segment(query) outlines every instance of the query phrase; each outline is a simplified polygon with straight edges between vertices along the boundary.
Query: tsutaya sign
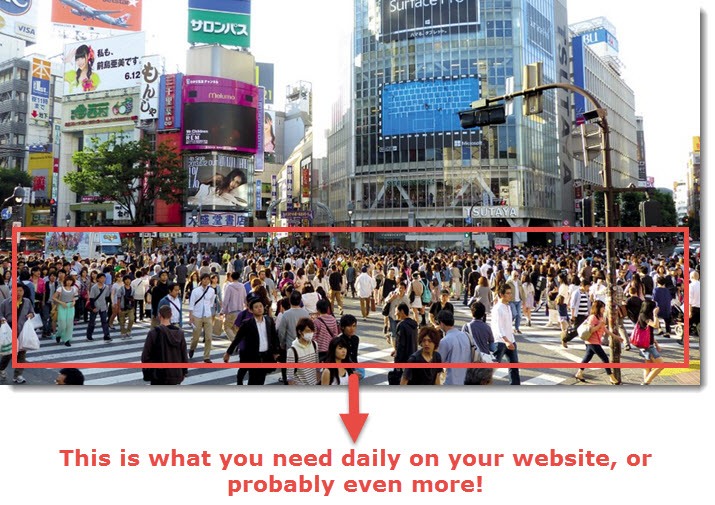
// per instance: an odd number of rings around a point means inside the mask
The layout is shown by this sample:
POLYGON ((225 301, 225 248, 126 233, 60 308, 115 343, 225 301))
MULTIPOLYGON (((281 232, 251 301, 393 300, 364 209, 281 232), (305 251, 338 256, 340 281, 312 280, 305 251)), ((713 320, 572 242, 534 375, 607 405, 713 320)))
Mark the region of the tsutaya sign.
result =
MULTIPOLYGON (((517 207, 505 206, 486 206, 478 207, 476 206, 471 208, 472 210, 471 218, 519 218, 519 213, 517 207)), ((463 218, 469 218, 470 208, 464 207, 463 210, 463 218)))

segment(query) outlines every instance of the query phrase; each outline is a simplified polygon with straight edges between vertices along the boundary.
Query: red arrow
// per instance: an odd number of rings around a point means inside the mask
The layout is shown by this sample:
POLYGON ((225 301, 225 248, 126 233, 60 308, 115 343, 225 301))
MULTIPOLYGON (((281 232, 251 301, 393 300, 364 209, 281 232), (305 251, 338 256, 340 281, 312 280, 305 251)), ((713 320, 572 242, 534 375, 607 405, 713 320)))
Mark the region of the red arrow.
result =
POLYGON ((339 414, 348 432, 354 443, 356 444, 368 416, 368 414, 359 414, 359 378, 357 374, 353 373, 349 378, 349 382, 348 386, 349 392, 349 414, 339 414))

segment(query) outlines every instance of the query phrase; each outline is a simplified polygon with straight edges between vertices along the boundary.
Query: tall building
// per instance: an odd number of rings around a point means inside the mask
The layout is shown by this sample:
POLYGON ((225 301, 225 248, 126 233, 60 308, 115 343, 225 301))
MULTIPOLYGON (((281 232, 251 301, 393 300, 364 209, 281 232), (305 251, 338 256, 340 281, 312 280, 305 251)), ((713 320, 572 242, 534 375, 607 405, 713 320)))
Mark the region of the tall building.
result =
MULTIPOLYGON (((585 88, 597 98, 602 106, 608 110, 608 120, 610 128, 611 161, 614 187, 626 187, 639 181, 639 155, 645 154, 637 149, 637 119, 635 113, 635 98, 633 90, 627 85, 621 76, 623 66, 618 57, 618 42, 614 26, 606 18, 600 17, 570 25, 572 40, 573 81, 575 85, 585 88)), ((604 182, 602 172, 604 163, 601 155, 594 160, 586 162, 578 160, 575 165, 575 179, 585 185, 603 186, 604 182)), ((583 115, 594 107, 579 95, 574 95, 574 112, 577 126, 584 122, 583 115)))
MULTIPOLYGON (((544 82, 569 81, 568 49, 570 44, 565 1, 444 2, 425 10, 415 2, 355 0, 355 8, 351 108, 335 115, 328 145, 328 161, 331 179, 343 182, 345 197, 329 197, 339 223, 348 224, 346 208, 354 208, 352 220, 356 226, 463 226, 468 223, 479 226, 541 226, 560 225, 564 219, 574 220, 572 162, 569 150, 570 94, 562 91, 545 93, 543 115, 525 117, 519 102, 505 124, 466 131, 461 128, 457 111, 468 109, 474 100, 506 94, 509 78, 513 77, 514 89, 523 89, 522 66, 539 61, 544 62, 544 82)), ((508 233, 515 243, 525 242, 526 234, 508 233)), ((461 234, 443 237, 445 241, 462 242, 461 234)), ((407 235, 405 240, 415 240, 421 237, 407 235)))
POLYGON ((688 167, 688 212, 692 222, 698 222, 701 214, 701 199, 700 195, 701 185, 701 171, 700 136, 693 137, 693 148, 689 156, 688 167))
POLYGON ((27 121, 30 66, 30 61, 18 58, 14 58, 0 63, 0 168, 24 169, 26 165, 27 121))

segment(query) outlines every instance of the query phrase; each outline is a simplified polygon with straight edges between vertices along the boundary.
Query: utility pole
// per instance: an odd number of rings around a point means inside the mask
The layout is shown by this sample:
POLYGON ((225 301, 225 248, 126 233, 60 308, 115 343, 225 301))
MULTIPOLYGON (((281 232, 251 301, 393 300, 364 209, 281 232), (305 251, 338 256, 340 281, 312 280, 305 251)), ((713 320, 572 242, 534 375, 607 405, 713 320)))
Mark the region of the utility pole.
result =
MULTIPOLYGON (((607 111, 601 105, 597 98, 587 90, 569 83, 559 83, 541 84, 540 68, 538 64, 525 66, 524 73, 527 86, 524 90, 492 98, 485 98, 472 103, 472 109, 458 112, 462 126, 464 129, 506 123, 505 104, 500 102, 510 101, 517 97, 526 97, 528 103, 524 108, 525 115, 537 114, 541 112, 541 104, 540 97, 544 91, 555 89, 563 89, 582 95, 590 101, 596 110, 584 113, 585 120, 594 122, 601 127, 603 140, 601 147, 604 164, 604 185, 606 242, 608 324, 611 331, 615 330, 615 321, 617 309, 614 305, 614 292, 616 284, 617 258, 615 254, 615 238, 611 228, 615 226, 615 192, 613 187, 611 158, 610 129, 607 118, 607 111)), ((611 359, 612 363, 621 363, 621 345, 619 340, 610 338, 611 359)), ((620 385, 621 381, 621 368, 615 368, 614 373, 620 385)))

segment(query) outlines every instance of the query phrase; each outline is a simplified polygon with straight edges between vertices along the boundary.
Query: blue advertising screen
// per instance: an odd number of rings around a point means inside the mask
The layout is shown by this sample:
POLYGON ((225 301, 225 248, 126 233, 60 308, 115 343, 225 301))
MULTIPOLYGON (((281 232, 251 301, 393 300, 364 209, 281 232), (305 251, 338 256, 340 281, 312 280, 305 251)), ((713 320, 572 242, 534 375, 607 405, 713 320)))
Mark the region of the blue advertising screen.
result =
POLYGON ((479 79, 475 77, 413 81, 385 85, 382 91, 382 136, 387 136, 455 131, 462 130, 457 111, 469 109, 472 102, 480 99, 480 86, 479 79))

